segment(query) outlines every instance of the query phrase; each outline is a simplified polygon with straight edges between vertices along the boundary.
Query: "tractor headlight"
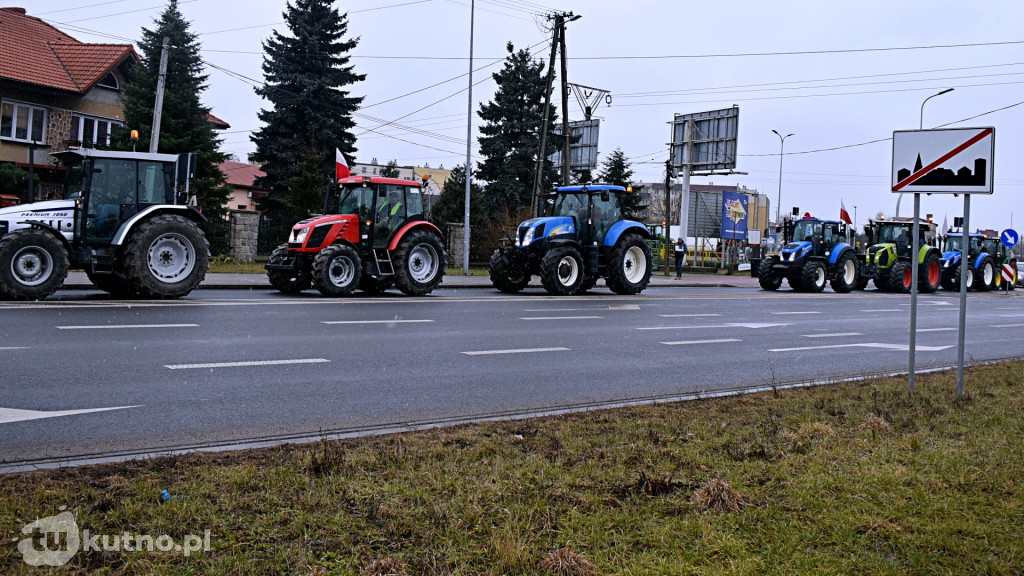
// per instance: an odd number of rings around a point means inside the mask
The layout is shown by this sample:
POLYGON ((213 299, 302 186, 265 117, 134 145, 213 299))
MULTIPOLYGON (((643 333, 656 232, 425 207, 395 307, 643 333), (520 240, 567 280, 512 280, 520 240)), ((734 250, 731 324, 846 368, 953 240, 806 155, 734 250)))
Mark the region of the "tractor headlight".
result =
POLYGON ((298 231, 293 231, 293 243, 303 244, 308 236, 310 230, 309 226, 298 231))
POLYGON ((523 238, 521 243, 521 247, 526 247, 530 245, 533 241, 536 228, 531 226, 523 238))

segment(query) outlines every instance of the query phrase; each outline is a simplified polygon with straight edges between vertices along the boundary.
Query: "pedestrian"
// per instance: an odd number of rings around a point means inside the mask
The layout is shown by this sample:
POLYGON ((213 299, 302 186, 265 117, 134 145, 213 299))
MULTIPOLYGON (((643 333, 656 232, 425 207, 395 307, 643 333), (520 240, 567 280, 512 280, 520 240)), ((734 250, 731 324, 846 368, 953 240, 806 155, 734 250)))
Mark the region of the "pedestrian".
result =
POLYGON ((687 247, 684 238, 679 237, 675 243, 674 250, 676 262, 676 270, 677 274, 674 280, 681 280, 682 271, 683 265, 685 262, 687 251, 687 247))

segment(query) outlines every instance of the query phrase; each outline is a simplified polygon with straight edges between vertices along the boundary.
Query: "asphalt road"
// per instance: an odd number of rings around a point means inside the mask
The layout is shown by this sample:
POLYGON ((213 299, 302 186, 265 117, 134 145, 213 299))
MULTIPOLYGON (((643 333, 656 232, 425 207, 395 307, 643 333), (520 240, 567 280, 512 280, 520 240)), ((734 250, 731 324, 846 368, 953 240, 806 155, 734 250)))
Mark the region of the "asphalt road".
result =
MULTIPOLYGON (((322 299, 312 292, 295 297, 264 290, 197 290, 184 300, 165 302, 119 302, 90 291, 67 291, 44 303, 0 303, 0 471, 137 454, 157 454, 202 447, 248 445, 314 437, 396 430, 477 419, 525 415, 904 371, 908 366, 909 297, 868 291, 851 295, 771 293, 751 288, 653 288, 636 297, 615 296, 603 290, 581 297, 557 298, 533 289, 512 297, 482 289, 440 290, 427 297, 322 299)), ((966 354, 968 363, 1024 356, 1024 292, 969 295, 966 354)), ((956 365, 958 295, 943 293, 919 297, 917 370, 956 365)))

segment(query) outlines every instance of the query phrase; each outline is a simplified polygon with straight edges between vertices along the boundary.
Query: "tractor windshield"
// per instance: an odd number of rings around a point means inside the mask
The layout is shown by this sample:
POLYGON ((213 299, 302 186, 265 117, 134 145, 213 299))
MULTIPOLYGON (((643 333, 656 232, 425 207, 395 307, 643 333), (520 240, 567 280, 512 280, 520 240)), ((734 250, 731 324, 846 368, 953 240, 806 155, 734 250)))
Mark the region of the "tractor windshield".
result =
POLYGON ((801 220, 796 222, 794 226, 793 241, 813 241, 813 238, 822 238, 822 222, 815 220, 801 220))
POLYGON ((338 213, 358 215, 362 221, 369 218, 373 200, 373 189, 361 185, 354 187, 350 187, 343 190, 339 205, 338 213))
POLYGON ((572 217, 577 226, 586 221, 587 211, 587 195, 582 193, 572 194, 566 193, 556 195, 552 216, 565 216, 572 217))
POLYGON ((944 243, 944 251, 960 251, 962 244, 962 236, 947 236, 944 243))
POLYGON ((909 226, 883 225, 880 232, 879 243, 891 243, 904 244, 909 242, 911 231, 909 226))
POLYGON ((77 199, 82 197, 83 183, 83 174, 82 163, 80 162, 67 167, 66 177, 64 191, 64 199, 77 199))

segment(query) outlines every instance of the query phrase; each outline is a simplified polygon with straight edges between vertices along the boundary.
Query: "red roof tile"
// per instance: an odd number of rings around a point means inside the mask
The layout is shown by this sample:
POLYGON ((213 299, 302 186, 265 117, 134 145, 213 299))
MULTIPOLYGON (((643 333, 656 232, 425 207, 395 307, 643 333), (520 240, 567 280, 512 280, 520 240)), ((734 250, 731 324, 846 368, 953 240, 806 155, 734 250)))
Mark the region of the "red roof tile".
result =
POLYGON ((126 58, 138 59, 133 47, 127 44, 87 44, 81 42, 39 19, 25 15, 24 10, 19 8, 0 8, 0 78, 34 84, 56 89, 80 93, 88 91, 115 66, 126 58))
POLYGON ((264 189, 253 185, 256 178, 265 176, 265 174, 258 165, 228 161, 217 165, 227 179, 227 183, 233 186, 249 188, 264 189))

